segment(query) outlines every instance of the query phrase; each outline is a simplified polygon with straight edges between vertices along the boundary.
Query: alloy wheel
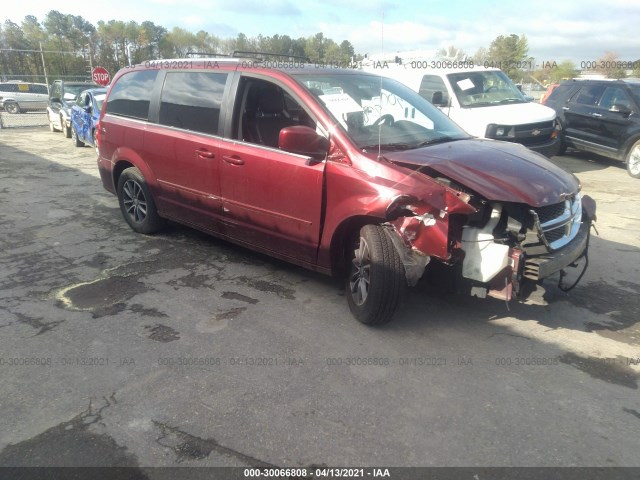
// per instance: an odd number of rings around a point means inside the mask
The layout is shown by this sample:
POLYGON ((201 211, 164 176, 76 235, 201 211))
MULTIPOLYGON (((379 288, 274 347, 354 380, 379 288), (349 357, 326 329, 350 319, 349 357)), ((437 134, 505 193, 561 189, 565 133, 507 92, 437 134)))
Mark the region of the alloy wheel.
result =
POLYGON ((365 239, 360 236, 359 247, 354 252, 354 259, 353 257, 350 279, 350 290, 353 300, 357 306, 361 306, 366 302, 369 292, 371 264, 369 247, 365 239))
POLYGON ((125 182, 122 190, 123 194, 123 201, 127 215, 136 223, 142 223, 145 219, 147 215, 147 202, 142 188, 140 184, 134 180, 130 179, 125 182))

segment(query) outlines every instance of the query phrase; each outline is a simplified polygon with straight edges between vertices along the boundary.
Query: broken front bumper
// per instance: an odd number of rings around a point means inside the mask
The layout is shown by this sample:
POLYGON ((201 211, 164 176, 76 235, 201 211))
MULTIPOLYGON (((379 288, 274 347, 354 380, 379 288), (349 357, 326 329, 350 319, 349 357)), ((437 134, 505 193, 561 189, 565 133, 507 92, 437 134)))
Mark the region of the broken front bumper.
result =
POLYGON ((586 254, 589 239, 591 223, 589 220, 582 223, 577 235, 573 238, 571 242, 561 249, 550 254, 533 257, 525 257, 522 276, 531 280, 538 281, 548 277, 564 269, 586 254))

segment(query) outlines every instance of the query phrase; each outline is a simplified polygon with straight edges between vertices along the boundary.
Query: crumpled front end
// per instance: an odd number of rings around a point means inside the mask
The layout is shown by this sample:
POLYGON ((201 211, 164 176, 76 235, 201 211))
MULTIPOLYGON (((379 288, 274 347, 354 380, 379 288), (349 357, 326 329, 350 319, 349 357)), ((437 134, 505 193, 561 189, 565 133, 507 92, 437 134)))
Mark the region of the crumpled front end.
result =
POLYGON ((459 289, 480 297, 490 296, 506 300, 522 295, 524 283, 538 282, 569 267, 576 267, 579 260, 587 257, 591 223, 596 219, 595 203, 590 197, 579 194, 565 195, 556 203, 536 208, 513 202, 488 201, 446 179, 439 179, 447 186, 446 209, 435 209, 410 198, 397 199, 389 206, 387 230, 404 263, 408 285, 415 285, 422 275, 429 261, 433 259, 453 267, 458 274, 456 281, 459 289))

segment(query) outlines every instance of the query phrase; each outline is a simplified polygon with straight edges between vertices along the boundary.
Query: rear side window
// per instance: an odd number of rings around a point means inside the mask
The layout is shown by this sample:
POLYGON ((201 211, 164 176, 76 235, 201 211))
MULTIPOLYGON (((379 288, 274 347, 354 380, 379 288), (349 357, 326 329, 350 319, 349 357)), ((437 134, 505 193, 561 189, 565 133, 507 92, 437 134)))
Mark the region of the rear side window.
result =
POLYGON ((442 92, 442 102, 448 102, 449 98, 448 92, 444 82, 442 78, 438 76, 434 75, 425 75, 422 80, 419 90, 419 94, 424 98, 430 102, 434 101, 433 100, 433 94, 437 91, 442 92))
POLYGON ((122 76, 113 87, 107 103, 106 113, 133 118, 147 120, 148 116, 151 95, 158 70, 147 70, 128 73, 122 76))
POLYGON ((587 105, 594 106, 602 93, 604 89, 604 86, 598 85, 592 85, 590 86, 583 86, 574 98, 574 101, 577 103, 587 105))
POLYGON ((159 119, 160 124, 207 134, 217 134, 219 121, 220 111, 227 74, 206 72, 169 72, 166 76, 161 96, 159 119))
POLYGON ((48 93, 47 89, 45 85, 32 85, 31 88, 32 93, 41 94, 46 94, 48 93))

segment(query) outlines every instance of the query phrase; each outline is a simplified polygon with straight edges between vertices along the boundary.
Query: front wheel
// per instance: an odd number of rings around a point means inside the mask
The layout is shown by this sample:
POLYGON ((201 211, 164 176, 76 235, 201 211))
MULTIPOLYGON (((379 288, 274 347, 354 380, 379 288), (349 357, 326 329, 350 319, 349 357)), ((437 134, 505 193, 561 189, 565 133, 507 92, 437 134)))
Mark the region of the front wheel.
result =
POLYGON ((638 140, 630 149, 627 155, 626 162, 627 170, 629 175, 634 178, 640 178, 640 140, 638 140))
POLYGON ((20 108, 18 104, 13 102, 11 103, 6 103, 5 105, 5 109, 8 113, 12 114, 16 114, 20 113, 20 108))
POLYGON ((80 147, 84 146, 84 142, 80 141, 78 137, 76 128, 75 128, 72 123, 71 130, 71 136, 72 142, 75 147, 80 147))
POLYGON ((560 143, 557 154, 555 155, 561 156, 565 155, 566 152, 568 147, 567 148, 566 139, 565 141, 564 135, 560 134, 559 137, 559 143, 560 143))
POLYGON ((146 234, 151 234, 156 232, 161 229, 164 224, 164 220, 158 215, 154 200, 143 176, 139 169, 135 167, 131 167, 124 170, 121 175, 118 182, 117 191, 121 211, 126 221, 135 232, 146 234))
POLYGON ((404 269, 399 256, 391 240, 387 235, 382 227, 374 225, 366 225, 361 229, 358 237, 352 247, 350 272, 346 284, 346 291, 348 303, 352 314, 361 322, 368 325, 378 325, 386 323, 391 319, 399 307, 406 287, 404 269))

